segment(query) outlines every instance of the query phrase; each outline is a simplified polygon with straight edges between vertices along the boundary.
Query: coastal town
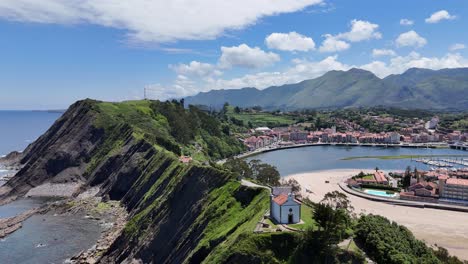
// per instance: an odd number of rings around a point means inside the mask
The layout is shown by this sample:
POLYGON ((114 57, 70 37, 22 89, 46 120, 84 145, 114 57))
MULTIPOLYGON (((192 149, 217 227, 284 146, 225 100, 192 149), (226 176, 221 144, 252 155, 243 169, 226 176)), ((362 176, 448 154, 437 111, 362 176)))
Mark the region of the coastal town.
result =
MULTIPOLYGON (((312 131, 307 130, 306 127, 300 124, 283 127, 276 127, 272 128, 266 127, 259 127, 252 129, 245 133, 243 141, 250 151, 274 145, 279 146, 285 146, 297 144, 316 143, 360 144, 376 144, 399 145, 424 144, 434 146, 441 146, 451 144, 466 144, 468 137, 468 132, 464 132, 457 130, 447 133, 436 130, 439 118, 435 117, 425 123, 423 121, 417 122, 412 127, 403 128, 398 131, 394 131, 375 133, 371 133, 363 129, 356 130, 351 128, 347 131, 339 132, 336 126, 328 128, 312 131)), ((383 119, 383 122, 392 122, 393 119, 383 119)))

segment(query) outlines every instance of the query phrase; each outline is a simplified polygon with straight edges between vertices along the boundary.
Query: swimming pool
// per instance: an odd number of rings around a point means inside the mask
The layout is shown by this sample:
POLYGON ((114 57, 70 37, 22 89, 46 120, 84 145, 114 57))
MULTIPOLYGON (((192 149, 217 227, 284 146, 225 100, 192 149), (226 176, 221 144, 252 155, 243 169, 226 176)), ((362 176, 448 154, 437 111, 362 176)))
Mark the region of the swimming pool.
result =
POLYGON ((394 198, 395 197, 399 194, 396 193, 392 193, 390 194, 386 192, 388 191, 383 190, 365 189, 363 191, 368 194, 378 196, 394 198))

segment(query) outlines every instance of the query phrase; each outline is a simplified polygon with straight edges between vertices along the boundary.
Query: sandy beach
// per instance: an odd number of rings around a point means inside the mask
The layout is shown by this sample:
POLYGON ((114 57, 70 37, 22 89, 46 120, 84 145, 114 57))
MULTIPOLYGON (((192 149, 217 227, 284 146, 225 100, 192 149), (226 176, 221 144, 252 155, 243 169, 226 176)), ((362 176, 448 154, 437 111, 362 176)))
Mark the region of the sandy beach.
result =
MULTIPOLYGON (((443 210, 417 208, 393 205, 369 200, 347 194, 357 214, 364 213, 378 214, 405 226, 411 230, 417 238, 425 241, 430 245, 436 244, 448 249, 450 253, 468 261, 468 213, 458 212, 443 210)), ((308 173, 295 174, 285 177, 295 179, 302 185, 302 194, 315 202, 319 202, 327 192, 338 190, 342 191, 338 185, 338 183, 348 177, 358 174, 361 170, 351 169, 338 169, 334 170, 316 171, 308 173), (314 193, 305 193, 306 188, 314 193), (329 184, 324 182, 329 180, 329 184)))

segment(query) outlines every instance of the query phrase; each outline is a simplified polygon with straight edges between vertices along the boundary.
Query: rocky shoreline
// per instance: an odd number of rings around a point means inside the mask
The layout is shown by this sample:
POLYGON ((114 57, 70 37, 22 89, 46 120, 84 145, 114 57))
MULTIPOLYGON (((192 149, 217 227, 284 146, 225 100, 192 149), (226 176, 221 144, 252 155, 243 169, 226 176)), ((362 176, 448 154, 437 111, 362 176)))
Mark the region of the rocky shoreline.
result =
POLYGON ((83 217, 91 220, 98 221, 103 230, 99 239, 91 248, 82 251, 71 257, 64 262, 69 263, 85 263, 89 264, 96 263, 102 255, 112 244, 117 237, 118 237, 125 226, 128 214, 124 207, 122 207, 118 201, 110 201, 104 197, 90 196, 93 195, 95 190, 90 190, 74 198, 52 203, 48 206, 47 211, 60 215, 83 215, 83 217))
POLYGON ((34 208, 12 217, 0 219, 0 239, 4 238, 13 233, 22 227, 22 223, 30 217, 36 214, 52 214, 55 216, 70 215, 81 216, 92 221, 97 221, 102 228, 102 232, 98 241, 90 248, 77 253, 65 261, 67 263, 96 263, 100 257, 112 244, 119 235, 125 226, 128 214, 124 207, 122 207, 118 201, 110 201, 101 197, 95 196, 97 190, 88 190, 77 197, 48 202, 39 208, 34 208))
POLYGON ((4 238, 22 227, 22 222, 23 222, 30 217, 35 214, 39 212, 41 210, 38 208, 34 208, 15 216, 7 218, 4 218, 0 219, 0 239, 4 238))

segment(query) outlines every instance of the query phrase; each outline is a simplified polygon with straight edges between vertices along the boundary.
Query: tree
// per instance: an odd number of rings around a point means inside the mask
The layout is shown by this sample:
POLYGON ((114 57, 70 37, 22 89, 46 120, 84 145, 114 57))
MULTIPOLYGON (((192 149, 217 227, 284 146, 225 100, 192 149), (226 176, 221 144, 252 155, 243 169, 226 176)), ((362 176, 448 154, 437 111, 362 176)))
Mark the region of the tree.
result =
MULTIPOLYGON (((337 243, 341 241, 346 235, 346 231, 351 227, 351 217, 349 212, 353 210, 345 194, 336 191, 326 194, 323 200, 315 206, 314 214, 314 218, 319 226, 318 230, 309 229, 305 231, 301 237, 300 243, 292 257, 292 263, 344 263, 339 260, 340 252, 337 243)), ((359 260, 356 256, 356 262, 351 263, 363 263, 362 256, 359 260)))
POLYGON ((234 158, 230 158, 224 163, 224 167, 226 168, 233 173, 239 178, 252 178, 252 170, 249 165, 245 160, 241 159, 234 158))
POLYGON ((223 125, 222 128, 223 133, 226 135, 230 135, 230 127, 227 125, 223 125))
POLYGON ((420 174, 419 174, 417 169, 415 166, 414 171, 414 177, 416 177, 418 184, 420 181, 420 174))
POLYGON ((276 167, 268 164, 262 163, 260 165, 258 169, 257 179, 260 183, 265 184, 272 186, 276 186, 279 185, 280 175, 276 167))
POLYGON ((402 182, 403 188, 406 188, 410 186, 411 182, 411 167, 409 166, 407 166, 402 182))
POLYGON ((240 113, 241 111, 241 110, 237 105, 234 109, 235 114, 236 113, 240 113))
POLYGON ((288 186, 292 187, 292 193, 296 195, 296 196, 300 196, 301 188, 300 184, 297 181, 297 180, 291 178, 291 179, 286 180, 282 180, 281 183, 282 186, 288 186))
POLYGON ((260 160, 258 159, 251 159, 248 164, 249 166, 252 171, 252 178, 255 179, 256 179, 259 173, 260 165, 262 164, 260 160))
POLYGON ((351 227, 351 218, 350 214, 354 209, 351 205, 346 195, 338 191, 332 191, 334 192, 327 193, 322 200, 316 207, 314 211, 314 218, 319 226, 320 230, 325 233, 327 238, 326 243, 329 245, 338 243, 346 234, 347 229, 351 227))

